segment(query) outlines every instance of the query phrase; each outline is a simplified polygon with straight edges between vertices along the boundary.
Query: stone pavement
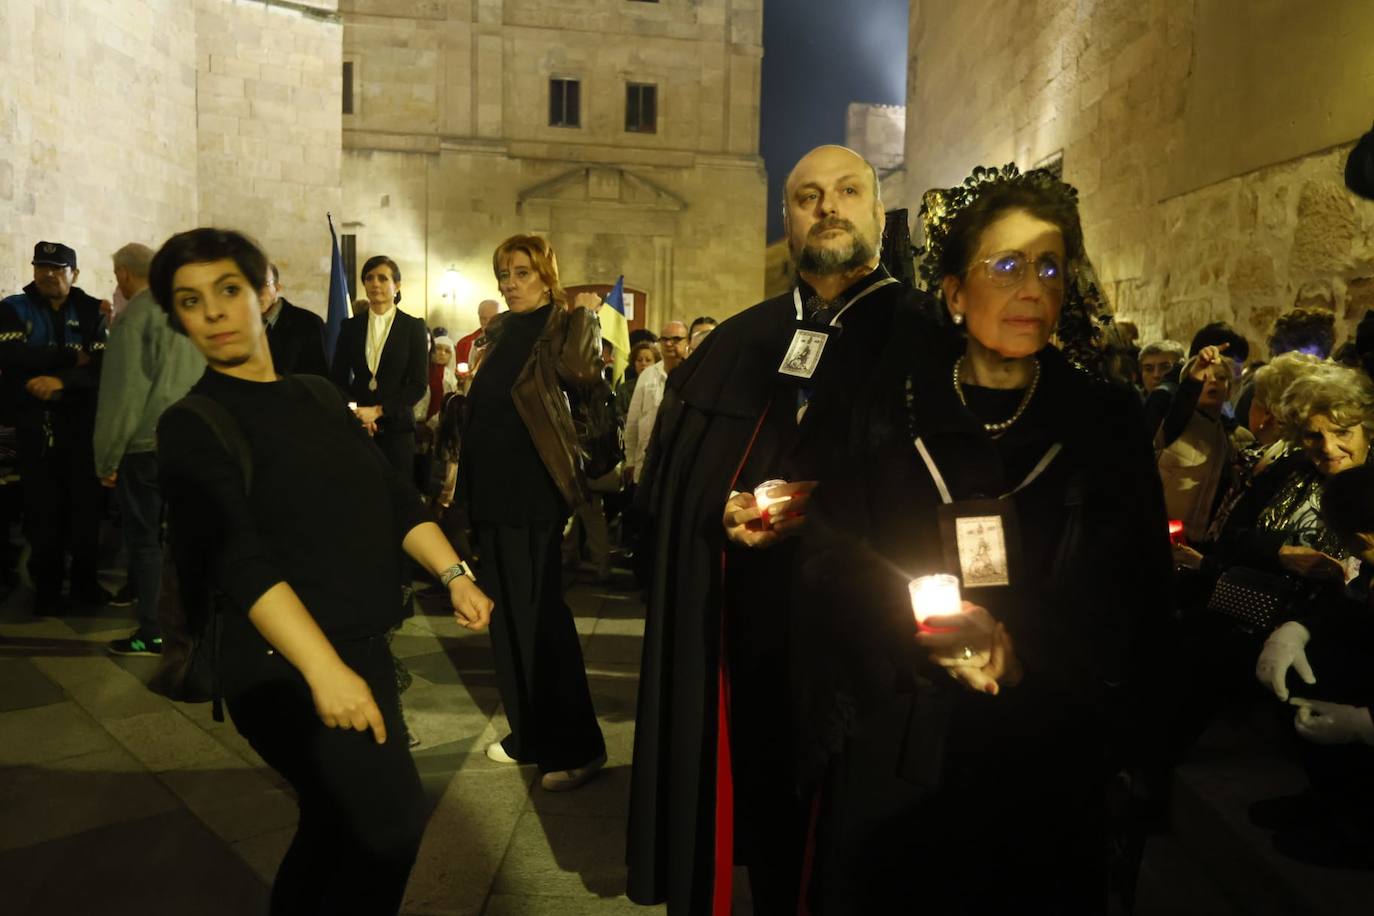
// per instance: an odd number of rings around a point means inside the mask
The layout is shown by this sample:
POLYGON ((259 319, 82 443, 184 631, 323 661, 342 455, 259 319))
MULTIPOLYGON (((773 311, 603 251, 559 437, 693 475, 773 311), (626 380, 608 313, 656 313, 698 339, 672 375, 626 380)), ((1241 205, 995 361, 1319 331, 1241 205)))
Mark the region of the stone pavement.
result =
MULTIPOLYGON (((80 616, 34 618, 22 587, 0 606, 0 881, 4 912, 34 916, 185 914, 235 916, 265 912, 267 887, 294 830, 296 806, 282 783, 227 723, 214 723, 209 706, 172 703, 143 688, 156 660, 110 658, 102 644, 133 629, 133 608, 106 608, 80 616)), ((609 766, 580 791, 553 795, 538 788, 533 768, 496 765, 484 758, 485 745, 505 733, 486 635, 463 631, 439 604, 427 604, 400 629, 393 647, 415 678, 404 698, 407 720, 422 742, 414 753, 433 810, 402 913, 519 916, 663 913, 631 904, 624 895, 624 839, 643 610, 634 592, 578 585, 567 594, 583 640, 592 691, 608 747, 609 766)))

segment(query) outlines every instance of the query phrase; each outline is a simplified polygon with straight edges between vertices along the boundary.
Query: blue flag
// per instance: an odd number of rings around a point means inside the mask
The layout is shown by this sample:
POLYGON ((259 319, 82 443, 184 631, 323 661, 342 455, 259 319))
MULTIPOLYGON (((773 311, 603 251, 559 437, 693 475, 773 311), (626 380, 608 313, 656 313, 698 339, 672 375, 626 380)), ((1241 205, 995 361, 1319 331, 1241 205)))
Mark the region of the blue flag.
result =
POLYGON ((624 312, 623 289, 623 274, 617 280, 612 290, 604 297, 602 306, 597 310, 603 339, 611 342, 613 358, 613 378, 616 385, 623 379, 628 364, 629 346, 629 331, 624 312))
POLYGON ((336 233, 332 221, 332 216, 327 213, 332 248, 327 313, 325 323, 325 348, 326 354, 332 366, 336 344, 342 324, 351 314, 351 306, 346 275, 336 233))

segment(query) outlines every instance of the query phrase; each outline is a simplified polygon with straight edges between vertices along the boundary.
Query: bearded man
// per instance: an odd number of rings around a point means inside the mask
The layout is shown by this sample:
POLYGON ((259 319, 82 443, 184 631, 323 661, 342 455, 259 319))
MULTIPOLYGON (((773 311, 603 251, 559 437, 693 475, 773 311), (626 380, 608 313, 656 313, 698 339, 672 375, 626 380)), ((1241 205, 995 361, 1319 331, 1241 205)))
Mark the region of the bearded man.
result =
POLYGON ((806 522, 806 504, 819 470, 835 457, 824 434, 863 391, 896 317, 922 306, 918 296, 878 264, 885 219, 875 169, 854 151, 824 145, 801 158, 785 185, 784 223, 798 279, 793 291, 749 308, 721 324, 669 380, 641 479, 638 507, 648 515, 654 558, 648 595, 627 846, 629 897, 640 904, 667 902, 670 916, 730 913, 732 865, 748 866, 755 914, 796 913, 808 813, 795 795, 788 694, 788 597, 794 536, 806 522), (757 485, 774 479, 792 480, 766 493, 786 500, 765 520, 753 494, 757 485))

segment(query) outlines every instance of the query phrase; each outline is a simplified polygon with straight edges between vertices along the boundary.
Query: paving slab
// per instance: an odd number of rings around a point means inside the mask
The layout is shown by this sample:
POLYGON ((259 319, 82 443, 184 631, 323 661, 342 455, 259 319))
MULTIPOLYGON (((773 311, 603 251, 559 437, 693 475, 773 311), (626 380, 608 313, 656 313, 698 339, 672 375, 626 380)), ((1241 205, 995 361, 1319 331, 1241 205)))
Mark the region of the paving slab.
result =
POLYGON ((34 662, 26 658, 14 658, 0 657, 0 711, 11 711, 38 707, 60 702, 66 698, 64 691, 44 674, 34 662))
POLYGON ((72 700, 33 708, 0 713, 0 762, 0 766, 47 763, 69 757, 115 748, 119 745, 102 727, 72 700))

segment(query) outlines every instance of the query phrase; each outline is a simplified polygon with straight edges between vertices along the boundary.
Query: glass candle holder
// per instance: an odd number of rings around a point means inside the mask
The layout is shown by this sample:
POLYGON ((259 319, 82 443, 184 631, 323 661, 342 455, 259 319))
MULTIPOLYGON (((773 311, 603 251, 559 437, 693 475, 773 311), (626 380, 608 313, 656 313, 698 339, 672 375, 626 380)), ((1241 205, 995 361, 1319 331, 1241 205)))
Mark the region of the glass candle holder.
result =
POLYGON ((1179 546, 1186 544, 1184 532, 1184 525, 1181 520, 1171 519, 1168 523, 1169 538, 1172 544, 1179 546))
POLYGON ((776 479, 759 484, 754 490, 756 505, 760 509, 762 523, 765 528, 770 527, 771 521, 772 507, 790 501, 791 496, 775 497, 766 496, 766 492, 777 486, 785 485, 788 481, 776 479))
POLYGON ((930 617, 962 614, 962 605, 958 577, 947 574, 934 574, 919 577, 909 582, 909 590, 913 613, 918 627, 925 627, 925 621, 930 617))
POLYGON ((465 362, 460 362, 456 364, 455 370, 457 375, 465 375, 469 373, 470 369, 469 363, 465 362))

